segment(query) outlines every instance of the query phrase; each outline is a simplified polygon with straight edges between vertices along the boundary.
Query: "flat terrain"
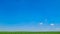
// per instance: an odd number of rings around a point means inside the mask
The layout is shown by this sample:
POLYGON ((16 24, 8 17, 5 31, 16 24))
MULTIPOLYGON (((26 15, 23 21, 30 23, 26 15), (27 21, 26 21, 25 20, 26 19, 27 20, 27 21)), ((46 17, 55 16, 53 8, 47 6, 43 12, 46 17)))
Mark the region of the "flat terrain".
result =
POLYGON ((60 32, 0 32, 0 34, 60 34, 60 32))

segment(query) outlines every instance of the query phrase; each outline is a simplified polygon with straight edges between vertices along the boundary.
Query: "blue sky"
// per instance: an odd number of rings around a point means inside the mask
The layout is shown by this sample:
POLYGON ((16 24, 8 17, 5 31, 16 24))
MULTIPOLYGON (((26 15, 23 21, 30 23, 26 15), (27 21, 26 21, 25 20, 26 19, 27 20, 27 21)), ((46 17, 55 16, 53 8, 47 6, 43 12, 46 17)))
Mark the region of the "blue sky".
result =
POLYGON ((60 29, 60 0, 0 0, 0 30, 8 30, 8 31, 12 30, 17 31, 15 30, 24 31, 34 31, 47 30, 50 28, 52 30, 56 29, 54 30, 56 30, 57 27, 59 31, 60 29), (53 28, 49 25, 52 23, 54 24, 54 27, 53 28), (41 27, 40 22, 44 22, 43 23, 41 27))

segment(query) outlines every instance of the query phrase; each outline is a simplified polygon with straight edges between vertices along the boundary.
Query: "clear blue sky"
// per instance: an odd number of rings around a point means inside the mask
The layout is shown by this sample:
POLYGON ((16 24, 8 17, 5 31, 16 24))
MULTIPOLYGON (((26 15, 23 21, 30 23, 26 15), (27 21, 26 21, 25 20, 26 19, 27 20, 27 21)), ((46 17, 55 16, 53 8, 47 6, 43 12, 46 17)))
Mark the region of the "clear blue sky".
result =
POLYGON ((60 0, 0 0, 0 30, 23 30, 27 31, 28 29, 28 31, 32 30, 30 31, 34 30, 32 31, 36 30, 37 30, 37 31, 41 29, 41 30, 46 30, 44 28, 46 27, 46 29, 49 28, 53 29, 49 26, 50 23, 54 23, 55 24, 54 28, 57 27, 55 28, 60 28, 59 26, 60 22, 60 0), (43 26, 41 27, 39 23, 42 22, 43 22, 43 26), (47 19, 47 22, 44 21, 47 19), (48 27, 47 28, 47 26, 48 26, 48 27), (42 29, 42 28, 43 28, 43 29, 42 29))

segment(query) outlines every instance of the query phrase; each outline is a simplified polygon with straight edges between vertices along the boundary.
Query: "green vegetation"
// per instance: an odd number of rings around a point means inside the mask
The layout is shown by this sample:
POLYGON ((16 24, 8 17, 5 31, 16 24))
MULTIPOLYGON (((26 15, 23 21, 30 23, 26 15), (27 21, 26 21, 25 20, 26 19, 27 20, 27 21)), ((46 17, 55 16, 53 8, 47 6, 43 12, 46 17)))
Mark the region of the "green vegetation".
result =
POLYGON ((60 34, 60 32, 0 32, 0 34, 60 34))

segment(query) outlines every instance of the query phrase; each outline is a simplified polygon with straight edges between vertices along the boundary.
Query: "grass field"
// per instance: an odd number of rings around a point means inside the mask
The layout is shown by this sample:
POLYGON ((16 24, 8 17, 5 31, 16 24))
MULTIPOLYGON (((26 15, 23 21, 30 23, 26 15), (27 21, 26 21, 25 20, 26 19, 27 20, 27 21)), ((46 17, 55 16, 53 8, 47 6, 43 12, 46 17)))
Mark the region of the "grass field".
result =
POLYGON ((0 34, 60 34, 60 32, 0 32, 0 34))

